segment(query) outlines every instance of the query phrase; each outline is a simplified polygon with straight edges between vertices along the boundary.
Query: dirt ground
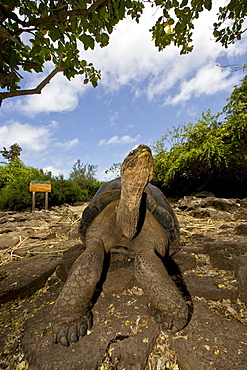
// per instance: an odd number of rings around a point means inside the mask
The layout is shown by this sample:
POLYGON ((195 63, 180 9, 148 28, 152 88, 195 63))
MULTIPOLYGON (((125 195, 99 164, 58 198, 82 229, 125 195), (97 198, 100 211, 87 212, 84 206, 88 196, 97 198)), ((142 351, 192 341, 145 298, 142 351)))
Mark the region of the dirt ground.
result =
MULTIPOLYGON (((129 369, 158 370, 163 369, 186 370, 231 369, 246 370, 247 350, 246 266, 247 246, 246 238, 247 202, 236 200, 218 202, 192 198, 172 204, 180 223, 181 233, 181 250, 173 259, 183 275, 170 268, 175 282, 182 277, 191 298, 191 321, 183 331, 173 335, 159 330, 158 326, 149 316, 145 299, 141 290, 132 279, 131 270, 131 260, 121 271, 121 264, 116 260, 99 300, 95 306, 96 328, 87 338, 89 348, 95 347, 95 365, 85 365, 85 360, 76 358, 78 365, 63 368, 87 370, 129 369), (116 275, 125 285, 111 289, 112 282, 116 282, 116 275), (104 346, 100 343, 96 344, 99 331, 106 342, 104 346), (136 352, 140 352, 133 364, 126 362, 136 352), (96 322, 102 317, 103 324, 96 322)), ((0 212, 0 300, 1 304, 0 317, 0 338, 1 370, 44 369, 64 369, 50 364, 49 356, 63 356, 61 346, 56 351, 51 350, 44 361, 49 345, 45 342, 51 328, 43 326, 45 319, 50 312, 63 283, 58 273, 63 253, 71 247, 80 243, 77 230, 81 214, 86 205, 56 207, 48 211, 38 211, 31 213, 0 212), (34 328, 39 324, 43 331, 37 334, 34 328)), ((89 352, 87 361, 92 361, 93 356, 89 352)))

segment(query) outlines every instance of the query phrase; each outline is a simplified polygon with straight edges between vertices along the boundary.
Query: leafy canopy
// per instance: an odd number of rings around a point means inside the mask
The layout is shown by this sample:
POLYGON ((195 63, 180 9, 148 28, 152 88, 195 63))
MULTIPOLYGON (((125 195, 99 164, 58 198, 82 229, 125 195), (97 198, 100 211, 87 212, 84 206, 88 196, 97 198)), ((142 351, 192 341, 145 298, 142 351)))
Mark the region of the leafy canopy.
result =
POLYGON ((10 162, 15 161, 18 157, 19 159, 20 154, 22 150, 22 148, 16 143, 12 145, 11 145, 9 150, 6 149, 6 147, 3 147, 3 150, 1 151, 0 152, 4 158, 10 161, 10 162))
POLYGON ((79 160, 78 159, 74 165, 73 164, 72 170, 69 175, 69 179, 70 179, 76 182, 81 188, 86 190, 88 193, 89 197, 95 196, 94 195, 102 183, 99 183, 101 182, 95 180, 96 170, 97 172, 97 167, 96 165, 86 164, 85 165, 79 160))
MULTIPOLYGON (((150 2, 153 7, 161 9, 162 14, 151 30, 153 39, 158 49, 162 50, 172 43, 178 46, 183 54, 193 51, 192 38, 195 19, 199 18, 201 12, 211 10, 213 0, 144 0, 28 0, 1 0, 0 5, 0 85, 5 91, 0 93, 0 105, 3 99, 14 96, 41 93, 43 88, 55 74, 61 71, 69 79, 79 74, 84 75, 84 83, 90 82, 95 88, 100 78, 100 72, 96 70, 93 65, 84 59, 79 50, 79 44, 83 45, 84 51, 89 48, 94 49, 96 43, 103 47, 108 45, 110 35, 118 22, 128 16, 138 22, 145 6, 150 2), (22 71, 39 73, 43 71, 47 61, 53 62, 54 69, 36 88, 28 90, 21 90, 19 83, 22 78, 22 71)), ((243 1, 230 0, 225 7, 219 8, 218 22, 213 25, 215 38, 225 47, 239 39, 244 31, 243 23, 247 13, 247 2, 243 1)))

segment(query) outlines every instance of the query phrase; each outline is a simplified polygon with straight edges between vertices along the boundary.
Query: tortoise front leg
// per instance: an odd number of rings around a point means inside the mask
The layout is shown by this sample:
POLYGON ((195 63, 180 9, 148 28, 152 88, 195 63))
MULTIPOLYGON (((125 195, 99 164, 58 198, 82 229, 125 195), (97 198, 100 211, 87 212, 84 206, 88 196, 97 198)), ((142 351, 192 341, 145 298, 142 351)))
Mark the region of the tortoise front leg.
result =
POLYGON ((144 247, 139 249, 135 257, 135 274, 137 279, 144 291, 148 296, 151 307, 151 313, 159 324, 161 324, 162 329, 169 329, 174 333, 179 330, 180 330, 186 325, 188 318, 188 307, 177 287, 170 277, 161 259, 156 255, 155 251, 144 247))
POLYGON ((80 336, 84 336, 92 325, 92 315, 90 309, 90 302, 95 291, 96 285, 99 282, 102 271, 104 258, 104 246, 99 242, 86 249, 76 260, 72 266, 66 282, 59 296, 56 301, 53 311, 53 342, 67 346, 72 342, 77 342, 80 336))

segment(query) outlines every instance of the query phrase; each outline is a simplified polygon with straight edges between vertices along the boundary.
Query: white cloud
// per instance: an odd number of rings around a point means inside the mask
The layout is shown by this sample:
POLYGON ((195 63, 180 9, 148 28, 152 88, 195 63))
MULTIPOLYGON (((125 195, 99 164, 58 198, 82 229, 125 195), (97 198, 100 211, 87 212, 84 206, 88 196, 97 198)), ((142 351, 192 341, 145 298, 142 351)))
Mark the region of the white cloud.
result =
POLYGON ((219 92, 223 90, 231 89, 235 82, 235 75, 228 79, 226 78, 230 72, 226 70, 223 70, 216 66, 206 66, 201 68, 193 78, 185 80, 181 83, 180 89, 180 93, 179 93, 173 97, 169 96, 165 102, 166 105, 171 104, 175 105, 179 103, 188 101, 193 97, 197 97, 203 94, 206 95, 212 95, 219 92))
POLYGON ((77 145, 79 142, 78 138, 74 138, 74 139, 64 142, 56 142, 54 145, 64 150, 69 150, 73 147, 77 145))
POLYGON ((116 111, 112 113, 109 118, 110 124, 110 126, 114 126, 116 124, 116 120, 117 120, 119 116, 119 112, 117 111, 116 111))
MULTIPOLYGON (((213 24, 216 19, 216 14, 219 6, 224 5, 224 0, 218 1, 213 3, 214 11, 204 11, 195 23, 195 28, 193 37, 194 51, 188 55, 181 56, 178 49, 174 46, 170 46, 160 53, 154 45, 149 30, 160 15, 156 8, 151 8, 147 3, 139 24, 127 18, 119 23, 110 38, 110 43, 107 47, 102 49, 96 45, 95 50, 82 51, 83 58, 94 63, 95 68, 102 70, 102 80, 98 83, 107 93, 116 91, 125 85, 131 86, 133 93, 136 98, 144 94, 148 100, 158 99, 173 104, 177 104, 185 101, 186 91, 190 88, 190 96, 199 96, 205 94, 214 94, 221 90, 227 89, 239 82, 239 74, 235 74, 229 79, 229 74, 216 72, 215 66, 219 62, 219 58, 224 57, 231 64, 231 59, 245 55, 247 48, 247 35, 243 34, 243 39, 227 49, 223 48, 220 43, 216 43, 212 34, 213 24), (213 87, 220 82, 220 89, 213 87), (206 75, 202 79, 200 70, 206 75), (210 77, 211 84, 208 90, 210 77), (176 95, 173 94, 176 87, 176 95)), ((89 87, 82 84, 83 77, 79 76, 69 81, 59 72, 44 89, 41 95, 36 95, 15 99, 15 103, 7 103, 9 107, 20 111, 28 115, 33 115, 43 112, 64 112, 74 110, 78 104, 79 98, 89 87)), ((30 87, 36 86, 41 79, 39 75, 31 74, 30 87)), ((47 73, 51 71, 52 65, 48 64, 47 73)), ((109 123, 114 125, 114 120, 109 123)))
POLYGON ((139 140, 141 136, 139 135, 138 135, 134 138, 133 139, 130 135, 126 135, 121 137, 117 136, 114 136, 112 137, 108 140, 103 139, 99 141, 98 145, 100 146, 107 145, 113 145, 120 144, 133 143, 139 140))
POLYGON ((15 122, 10 122, 0 126, 0 147, 8 147, 13 144, 16 143, 27 150, 39 151, 46 149, 50 141, 51 133, 47 127, 43 126, 36 127, 29 124, 22 124, 18 122, 14 121, 15 122))
POLYGON ((44 172, 51 172, 53 176, 58 176, 62 174, 64 175, 64 170, 59 169, 54 167, 50 165, 51 166, 48 166, 44 168, 43 167, 44 172))
MULTIPOLYGON (((62 73, 59 73, 54 76, 50 83, 43 89, 41 94, 37 95, 30 95, 26 97, 22 97, 14 101, 8 102, 8 107, 20 111, 28 116, 34 116, 39 113, 62 112, 66 112, 74 110, 78 103, 80 95, 87 89, 86 85, 83 85, 81 77, 77 76, 69 81, 64 77, 62 73)), ((32 75, 29 84, 24 88, 32 88, 37 86, 52 69, 49 63, 43 75, 32 75)))

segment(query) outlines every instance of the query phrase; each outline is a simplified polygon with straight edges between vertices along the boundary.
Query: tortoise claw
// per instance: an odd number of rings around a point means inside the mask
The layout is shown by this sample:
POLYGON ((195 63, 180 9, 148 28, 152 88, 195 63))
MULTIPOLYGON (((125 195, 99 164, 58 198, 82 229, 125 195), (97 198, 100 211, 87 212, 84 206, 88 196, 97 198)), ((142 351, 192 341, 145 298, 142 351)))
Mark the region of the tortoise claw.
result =
POLYGON ((69 340, 69 342, 74 343, 76 343, 78 340, 79 339, 77 333, 77 328, 75 327, 71 327, 69 330, 68 336, 69 340))
POLYGON ((53 325, 56 327, 52 329, 55 331, 54 332, 52 340, 53 343, 59 343, 64 346, 68 347, 71 343, 75 343, 78 342, 80 336, 84 336, 86 335, 88 330, 92 327, 92 314, 91 312, 87 312, 79 323, 80 324, 74 324, 69 325, 69 329, 67 322, 65 325, 68 327, 66 329, 60 329, 59 331, 59 324, 53 325))
POLYGON ((69 344, 65 336, 64 336, 60 338, 60 344, 67 347, 69 346, 69 344))
POLYGON ((154 319, 161 327, 161 329, 166 330, 170 330, 173 334, 182 329, 185 325, 184 318, 183 318, 180 320, 167 313, 155 308, 156 307, 150 307, 150 313, 154 318, 154 319))

